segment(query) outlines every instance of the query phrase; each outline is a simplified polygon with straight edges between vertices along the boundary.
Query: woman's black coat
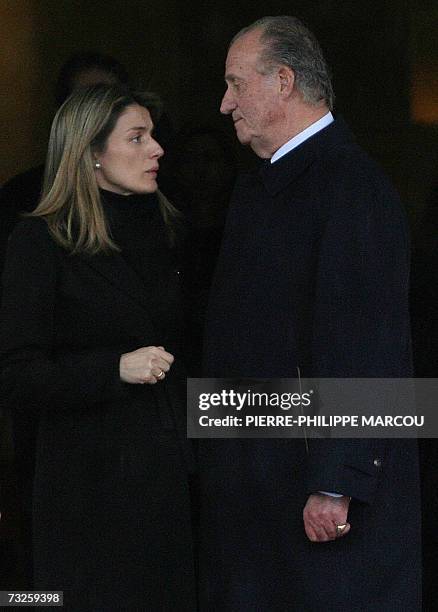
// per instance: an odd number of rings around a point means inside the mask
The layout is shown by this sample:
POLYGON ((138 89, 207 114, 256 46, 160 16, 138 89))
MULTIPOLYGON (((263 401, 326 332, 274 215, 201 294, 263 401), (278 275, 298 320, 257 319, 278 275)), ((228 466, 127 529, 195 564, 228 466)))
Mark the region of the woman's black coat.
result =
MULTIPOLYGON (((40 416, 34 500, 35 589, 64 590, 64 606, 70 610, 195 610, 188 474, 191 468, 191 452, 185 437, 183 376, 178 374, 179 356, 165 380, 155 385, 127 385, 119 379, 120 354, 145 346, 163 345, 172 353, 172 340, 157 332, 158 313, 152 311, 151 300, 140 280, 119 253, 92 256, 70 255, 51 238, 45 221, 30 217, 17 226, 10 239, 4 280, 1 338, 2 380, 7 401, 13 410, 36 411, 40 416)), ((169 299, 177 299, 179 280, 177 270, 169 269, 162 285, 169 299)))

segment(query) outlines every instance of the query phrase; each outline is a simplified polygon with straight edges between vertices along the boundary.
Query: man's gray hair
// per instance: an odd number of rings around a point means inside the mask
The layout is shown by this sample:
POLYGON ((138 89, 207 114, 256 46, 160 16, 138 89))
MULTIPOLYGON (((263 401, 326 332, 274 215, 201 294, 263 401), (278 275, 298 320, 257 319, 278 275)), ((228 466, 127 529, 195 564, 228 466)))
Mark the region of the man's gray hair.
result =
POLYGON ((261 41, 264 46, 260 59, 262 72, 268 72, 281 65, 289 66, 294 72, 296 85, 302 94, 305 101, 315 105, 324 100, 331 111, 333 107, 334 96, 329 69, 324 57, 320 46, 314 35, 296 17, 288 16, 268 16, 260 19, 237 33, 231 41, 230 46, 239 38, 249 32, 257 29, 261 29, 261 41))

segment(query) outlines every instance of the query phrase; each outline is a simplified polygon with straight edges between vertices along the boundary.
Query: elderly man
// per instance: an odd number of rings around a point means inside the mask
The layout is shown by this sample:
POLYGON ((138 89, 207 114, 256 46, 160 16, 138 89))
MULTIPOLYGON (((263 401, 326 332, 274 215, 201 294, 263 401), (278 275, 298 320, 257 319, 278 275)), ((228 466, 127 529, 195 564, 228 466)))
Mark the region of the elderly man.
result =
MULTIPOLYGON (((205 338, 205 375, 211 377, 295 377, 298 367, 303 375, 314 377, 404 377, 412 375, 407 296, 408 272, 408 239, 405 219, 396 193, 378 168, 355 143, 342 118, 332 116, 333 92, 327 66, 315 37, 294 17, 265 17, 238 33, 231 43, 226 62, 226 89, 220 112, 231 115, 239 142, 250 147, 266 163, 237 181, 211 295, 205 338)), ((225 612, 354 612, 413 612, 420 609, 419 503, 416 446, 407 440, 268 440, 201 440, 200 449, 202 507, 201 552, 201 610, 225 612)))

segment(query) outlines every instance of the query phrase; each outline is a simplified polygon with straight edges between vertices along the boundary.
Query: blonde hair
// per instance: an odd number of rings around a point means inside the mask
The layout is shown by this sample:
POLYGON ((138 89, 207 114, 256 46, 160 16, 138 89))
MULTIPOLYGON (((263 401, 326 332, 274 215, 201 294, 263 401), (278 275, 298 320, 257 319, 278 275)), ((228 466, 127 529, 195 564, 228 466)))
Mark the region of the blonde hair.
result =
MULTIPOLYGON (((101 84, 78 90, 71 95, 58 110, 53 121, 50 136, 42 196, 38 206, 30 215, 44 218, 55 241, 70 252, 94 254, 100 252, 118 251, 118 247, 111 238, 107 221, 102 205, 97 180, 95 175, 93 151, 102 151, 119 117, 127 106, 138 104, 148 109, 152 116, 157 109, 157 98, 152 94, 134 93, 118 85, 105 85, 101 84)), ((180 214, 159 190, 157 194, 160 210, 167 228, 170 241, 174 242, 175 236, 174 221, 180 214)))

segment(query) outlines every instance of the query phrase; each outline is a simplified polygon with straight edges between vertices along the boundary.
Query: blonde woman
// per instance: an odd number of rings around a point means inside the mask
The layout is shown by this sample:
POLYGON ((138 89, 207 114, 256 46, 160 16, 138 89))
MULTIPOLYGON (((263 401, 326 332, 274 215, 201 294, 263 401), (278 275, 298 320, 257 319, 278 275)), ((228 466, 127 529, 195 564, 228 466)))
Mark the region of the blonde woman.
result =
POLYGON ((189 480, 193 465, 184 427, 184 372, 181 366, 177 212, 156 188, 162 149, 153 137, 152 100, 115 86, 100 85, 76 92, 61 106, 52 124, 43 194, 37 209, 15 229, 10 239, 4 279, 1 325, 1 370, 5 396, 13 409, 39 414, 39 433, 34 492, 34 570, 36 590, 64 590, 64 608, 78 612, 123 610, 195 611, 189 480))

